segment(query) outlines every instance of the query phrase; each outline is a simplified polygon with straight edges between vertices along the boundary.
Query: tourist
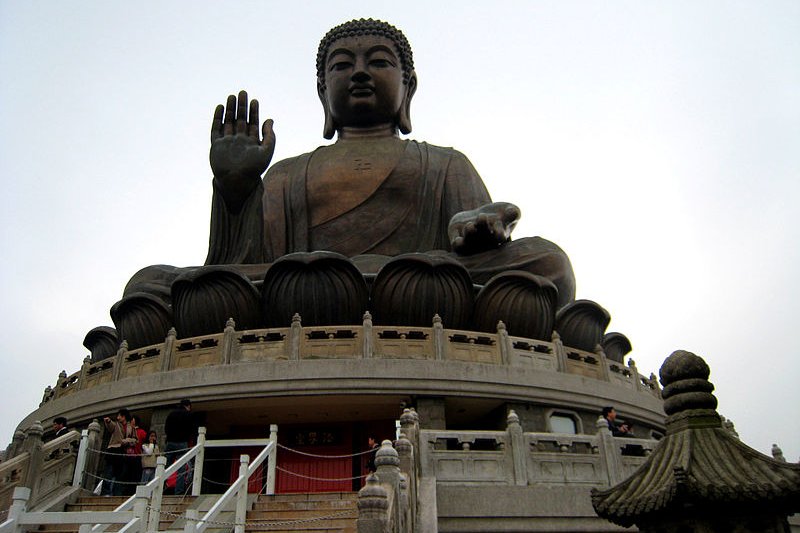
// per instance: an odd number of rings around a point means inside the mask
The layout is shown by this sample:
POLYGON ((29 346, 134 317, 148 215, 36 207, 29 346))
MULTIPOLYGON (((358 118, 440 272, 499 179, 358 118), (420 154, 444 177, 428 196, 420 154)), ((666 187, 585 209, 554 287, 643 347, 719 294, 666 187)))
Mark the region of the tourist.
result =
POLYGON ((146 484, 154 478, 157 458, 160 452, 157 442, 157 433, 154 431, 150 431, 147 442, 142 445, 141 467, 142 465, 141 483, 146 484))
POLYGON ((628 424, 616 422, 616 414, 615 408, 611 406, 603 407, 602 414, 603 418, 605 419, 613 436, 618 437, 629 437, 633 436, 631 428, 628 424))
POLYGON ((103 481, 102 494, 106 496, 118 496, 122 494, 125 477, 125 457, 128 449, 132 449, 136 442, 133 429, 129 422, 131 416, 128 409, 122 408, 117 413, 114 420, 109 417, 103 418, 106 430, 109 434, 109 440, 105 452, 106 467, 103 481))
MULTIPOLYGON (((188 450, 190 441, 193 441, 197 431, 197 424, 191 411, 192 405, 190 399, 183 399, 178 407, 169 414, 165 422, 165 430, 166 436, 165 453, 168 465, 173 463, 188 450)), ((187 483, 191 482, 192 474, 192 466, 190 461, 185 470, 182 467, 177 476, 175 487, 175 494, 181 494, 185 492, 187 483)))
POLYGON ((55 433, 53 439, 60 437, 68 432, 67 424, 67 420, 64 416, 59 416, 54 419, 52 427, 55 433))
POLYGON ((370 436, 368 439, 368 446, 370 450, 366 466, 367 473, 375 473, 376 469, 375 461, 377 452, 381 445, 376 441, 374 437, 370 436))

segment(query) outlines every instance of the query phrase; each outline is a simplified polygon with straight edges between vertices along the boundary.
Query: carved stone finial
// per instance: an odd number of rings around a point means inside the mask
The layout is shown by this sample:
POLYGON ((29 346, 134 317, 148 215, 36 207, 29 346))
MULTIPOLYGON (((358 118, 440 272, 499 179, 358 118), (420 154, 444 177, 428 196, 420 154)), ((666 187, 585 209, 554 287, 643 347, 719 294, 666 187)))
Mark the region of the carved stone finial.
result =
POLYGON ((664 411, 669 415, 692 409, 717 409, 717 400, 711 393, 715 388, 708 380, 710 369, 702 358, 688 351, 679 350, 674 352, 666 359, 660 370, 661 383, 664 387, 662 394, 664 401, 664 411))
POLYGON ((397 467, 400 463, 398 453, 394 448, 391 441, 387 440, 382 441, 380 449, 375 453, 375 463, 376 467, 385 466, 393 466, 397 467))
POLYGON ((26 438, 33 435, 38 435, 40 438, 44 431, 43 427, 40 421, 34 421, 25 431, 26 438))
POLYGON ((59 379, 65 379, 67 376, 66 372, 67 371, 63 370, 58 374, 59 379))
POLYGON ((177 338, 177 331, 175 327, 170 327, 167 334, 167 337, 177 338))
POLYGON ((301 325, 301 317, 299 313, 294 313, 292 317, 292 325, 301 325))
POLYGON ((120 345, 120 351, 124 352, 128 351, 129 347, 129 344, 127 340, 123 340, 120 345))
POLYGON ((434 325, 440 325, 442 324, 442 320, 440 316, 438 314, 434 314, 432 321, 434 325))
POLYGON ((552 333, 551 338, 551 342, 556 343, 561 341, 561 337, 558 331, 554 330, 552 333))
POLYGON ((507 425, 519 425, 520 421, 519 417, 513 409, 510 409, 507 415, 507 425))
POLYGON ((88 430, 91 432, 100 432, 102 428, 102 427, 99 422, 98 419, 93 419, 91 423, 88 426, 88 430))
POLYGON ((505 332, 506 332, 506 327, 505 323, 501 320, 497 322, 497 328, 496 328, 498 333, 505 332))
POLYGON ((236 323, 233 318, 234 317, 229 317, 226 322, 225 327, 225 329, 235 329, 236 323))
POLYGON ((399 457, 401 455, 410 456, 412 448, 412 444, 402 432, 400 436, 395 443, 395 449, 399 457))
POLYGON ((772 447, 771 451, 772 457, 776 460, 783 462, 786 462, 786 460, 781 449, 777 444, 773 444, 772 447))
POLYGON ((51 386, 49 384, 45 389, 45 394, 50 394, 52 391, 53 390, 51 386))
POLYGON ((370 312, 369 311, 365 311, 362 318, 364 322, 368 322, 367 321, 371 322, 372 320, 372 316, 370 312))
POLYGON ((605 430, 610 432, 609 425, 608 427, 608 422, 602 415, 597 418, 596 423, 596 429, 601 430, 605 429, 605 430))
POLYGON ((367 476, 365 485, 358 493, 357 505, 360 518, 383 518, 389 506, 387 490, 380 485, 378 476, 373 473, 367 476))
POLYGON ((409 408, 405 408, 399 419, 401 426, 406 426, 413 425, 415 422, 417 417, 415 416, 416 414, 413 410, 409 408))
POLYGON ((85 364, 89 364, 91 361, 91 357, 92 356, 88 355, 84 357, 83 362, 85 364))

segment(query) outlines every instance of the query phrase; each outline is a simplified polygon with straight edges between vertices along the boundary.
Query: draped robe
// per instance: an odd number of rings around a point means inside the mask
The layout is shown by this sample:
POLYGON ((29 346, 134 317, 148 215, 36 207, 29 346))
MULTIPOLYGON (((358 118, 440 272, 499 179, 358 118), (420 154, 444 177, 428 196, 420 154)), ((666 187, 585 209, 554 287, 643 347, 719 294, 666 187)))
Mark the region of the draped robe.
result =
MULTIPOLYGON (((518 239, 486 252, 465 256, 452 253, 447 231, 450 219, 457 213, 478 208, 492 201, 481 178, 467 158, 457 150, 406 140, 404 150, 396 166, 364 201, 352 208, 343 208, 336 216, 316 226, 311 227, 307 188, 309 164, 316 151, 281 161, 273 165, 237 211, 230 211, 215 180, 209 247, 206 265, 234 265, 253 280, 262 279, 268 264, 289 253, 322 250, 333 251, 352 258, 363 271, 374 272, 391 257, 410 252, 419 252, 451 255, 466 266, 476 283, 485 283, 492 275, 509 270, 523 270, 546 277, 555 283, 559 291, 559 307, 573 300, 575 288, 574 275, 566 254, 556 245, 538 237, 518 239)), ((139 291, 168 294, 168 286, 180 273, 197 268, 181 269, 160 265, 138 272, 126 288, 126 293, 139 291)))

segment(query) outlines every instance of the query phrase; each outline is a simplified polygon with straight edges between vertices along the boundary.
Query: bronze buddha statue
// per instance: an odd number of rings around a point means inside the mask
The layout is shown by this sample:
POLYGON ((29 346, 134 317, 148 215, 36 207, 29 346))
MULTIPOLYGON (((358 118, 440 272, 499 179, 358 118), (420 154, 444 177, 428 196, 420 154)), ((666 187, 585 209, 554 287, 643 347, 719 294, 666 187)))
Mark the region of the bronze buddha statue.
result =
POLYGON ((385 22, 361 19, 348 22, 331 29, 320 42, 317 58, 317 88, 324 111, 324 138, 338 137, 336 143, 269 165, 276 144, 271 119, 260 125, 259 104, 243 91, 216 108, 212 123, 210 161, 214 177, 210 241, 205 267, 180 268, 160 265, 145 268, 130 279, 124 297, 146 294, 171 306, 173 281, 217 270, 237 273, 259 284, 272 264, 289 253, 322 251, 334 252, 350 259, 362 274, 372 277, 393 258, 413 252, 464 266, 473 284, 481 285, 501 272, 520 271, 547 279, 556 287, 556 309, 574 301, 575 279, 568 257, 557 245, 538 237, 512 240, 510 235, 521 211, 511 203, 493 203, 481 178, 466 157, 456 150, 399 138, 411 132, 410 105, 418 84, 411 49, 403 33, 385 22))

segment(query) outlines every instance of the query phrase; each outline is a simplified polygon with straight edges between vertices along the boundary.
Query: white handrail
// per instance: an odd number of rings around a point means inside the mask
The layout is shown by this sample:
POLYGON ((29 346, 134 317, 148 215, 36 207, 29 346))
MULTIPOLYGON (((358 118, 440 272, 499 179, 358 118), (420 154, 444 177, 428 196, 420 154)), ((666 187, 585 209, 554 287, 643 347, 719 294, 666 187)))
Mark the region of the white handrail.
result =
MULTIPOLYGON (((251 464, 247 455, 240 456, 240 475, 232 484, 224 494, 218 499, 207 513, 201 518, 197 522, 193 529, 197 533, 204 533, 210 522, 214 520, 223 509, 226 506, 232 501, 236 494, 240 503, 243 499, 246 502, 248 480, 269 455, 275 446, 275 442, 270 440, 264 448, 254 460, 251 464)), ((244 517, 238 515, 243 514, 243 510, 240 510, 241 505, 237 505, 237 516, 235 529, 236 533, 243 532, 244 528, 238 524, 244 522, 244 517)))

